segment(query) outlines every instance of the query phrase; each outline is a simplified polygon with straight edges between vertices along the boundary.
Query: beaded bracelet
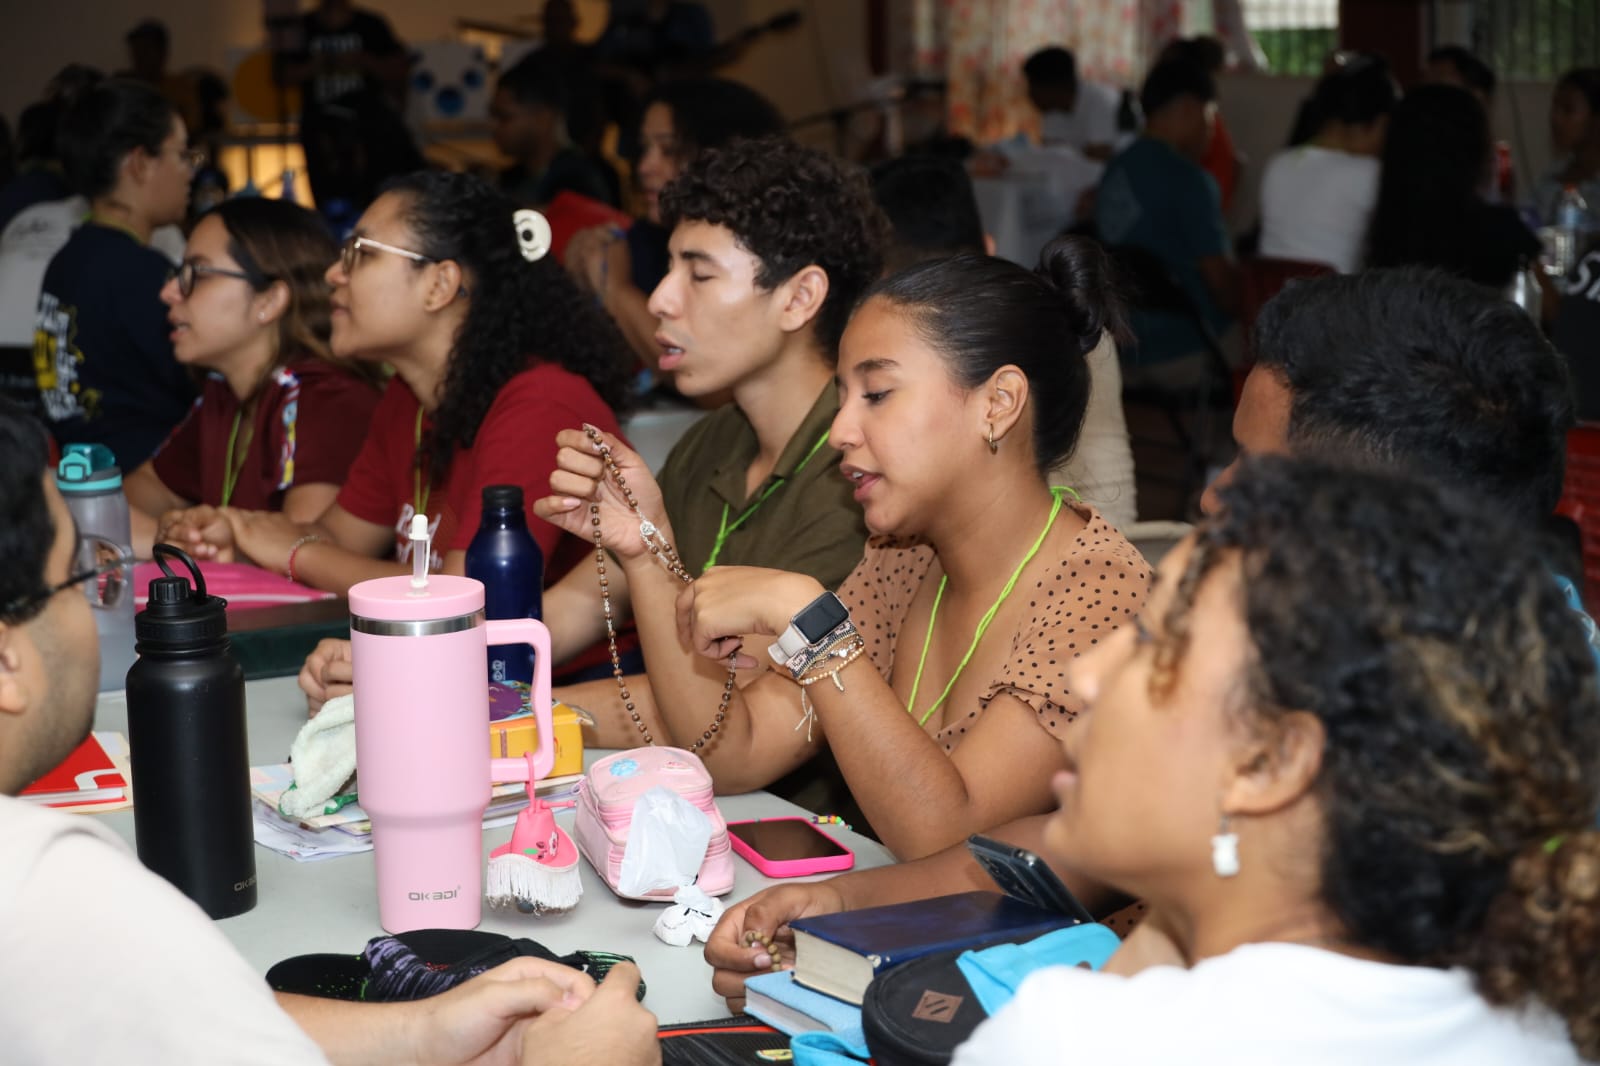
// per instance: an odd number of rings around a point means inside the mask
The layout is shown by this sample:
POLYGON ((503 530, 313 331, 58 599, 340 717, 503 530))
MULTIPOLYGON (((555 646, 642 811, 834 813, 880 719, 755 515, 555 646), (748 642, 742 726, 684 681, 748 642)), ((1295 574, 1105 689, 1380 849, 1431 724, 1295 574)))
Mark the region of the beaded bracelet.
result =
POLYGON ((861 639, 860 635, 853 625, 847 622, 836 629, 822 640, 793 657, 786 664, 792 679, 798 681, 809 673, 816 665, 825 661, 837 653, 839 649, 861 639))
MULTIPOLYGON (((824 679, 829 679, 840 692, 845 691, 839 673, 863 654, 866 647, 865 641, 857 634, 847 645, 828 652, 824 657, 830 660, 837 659, 837 663, 827 670, 827 663, 820 664, 824 669, 796 680, 801 687, 801 697, 802 717, 795 727, 797 732, 801 725, 806 725, 806 739, 809 744, 812 740, 814 724, 817 718, 815 707, 809 697, 807 690, 810 686, 824 679)), ((815 662, 811 666, 820 665, 815 662)))
POLYGON ((302 536, 294 542, 289 551, 286 563, 285 576, 291 581, 297 581, 294 569, 294 563, 297 552, 307 543, 320 542, 323 538, 318 534, 313 533, 302 536))

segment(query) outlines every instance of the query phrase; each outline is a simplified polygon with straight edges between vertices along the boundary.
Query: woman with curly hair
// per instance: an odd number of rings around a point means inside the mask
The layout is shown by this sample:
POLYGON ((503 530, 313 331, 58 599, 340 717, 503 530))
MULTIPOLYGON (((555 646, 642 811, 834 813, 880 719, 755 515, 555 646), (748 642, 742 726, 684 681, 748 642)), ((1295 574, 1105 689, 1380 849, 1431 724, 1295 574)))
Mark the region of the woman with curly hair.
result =
MULTIPOLYGON (((335 502, 313 523, 269 512, 203 507, 171 516, 162 536, 193 547, 201 558, 241 558, 314 587, 341 593, 360 580, 410 571, 408 528, 415 513, 429 516, 433 570, 459 574, 481 512, 481 488, 491 484, 518 484, 529 501, 544 492, 555 463, 555 431, 584 421, 616 430, 615 410, 628 401, 625 347, 615 329, 554 263, 523 242, 511 203, 477 177, 423 171, 397 180, 368 208, 325 277, 332 287, 332 349, 338 356, 390 364, 396 372, 377 408, 367 440, 335 502)), ((529 528, 544 554, 551 581, 587 554, 584 541, 530 516, 529 528)))
MULTIPOLYGON (((929 855, 995 825, 1049 810, 1051 776, 1061 765, 1059 737, 1083 705, 1064 677, 1064 663, 1126 621, 1144 596, 1150 572, 1139 552, 1095 510, 1048 484, 1045 474, 1076 446, 1090 392, 1087 356, 1121 321, 1104 252, 1095 243, 1069 237, 1047 245, 1036 273, 997 258, 969 254, 915 265, 870 288, 842 333, 835 378, 837 409, 827 438, 872 538, 835 595, 813 577, 763 564, 712 567, 685 589, 641 544, 638 518, 587 440, 567 436, 550 497, 537 510, 575 533, 597 516, 600 534, 626 576, 654 697, 654 721, 633 701, 645 739, 664 733, 700 751, 720 793, 762 789, 828 750, 864 821, 900 859, 929 855), (734 689, 724 689, 730 667, 770 665, 734 689)), ((683 553, 671 507, 661 508, 638 458, 613 441, 609 451, 645 516, 683 553)), ((692 350, 682 357, 680 382, 698 382, 704 372, 692 350)))
POLYGON ((258 197, 226 201, 200 219, 190 235, 183 260, 161 290, 177 362, 211 372, 198 402, 153 458, 123 479, 133 516, 136 553, 147 557, 159 516, 201 504, 282 512, 293 521, 312 522, 333 502, 363 442, 380 393, 378 366, 334 356, 329 347, 330 303, 323 275, 338 249, 317 215, 291 202, 258 197))
POLYGON ((1069 669, 1094 713, 1066 739, 1067 765, 1052 783, 1060 804, 1044 837, 1056 864, 1145 898, 1151 911, 1100 973, 1056 967, 1034 972, 954 1056, 956 1065, 1058 1063, 1063 1039, 1085 1061, 1263 1064, 1563 1064, 1600 1059, 1600 721, 1596 668, 1581 625, 1527 539, 1487 517, 1481 502, 1401 477, 1269 457, 1246 464, 1220 495, 1221 509, 1167 556, 1140 621, 1113 634, 1069 669))

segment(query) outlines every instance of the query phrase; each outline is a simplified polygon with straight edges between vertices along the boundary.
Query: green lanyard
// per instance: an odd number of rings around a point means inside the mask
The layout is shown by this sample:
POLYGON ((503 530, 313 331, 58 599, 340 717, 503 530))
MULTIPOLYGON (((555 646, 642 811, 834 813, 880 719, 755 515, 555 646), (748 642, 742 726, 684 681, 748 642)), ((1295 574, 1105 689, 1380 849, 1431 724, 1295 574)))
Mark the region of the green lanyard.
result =
POLYGON ((253 436, 253 428, 246 436, 242 453, 235 463, 235 449, 244 409, 242 405, 234 417, 227 444, 221 501, 220 505, 226 508, 230 504, 240 475, 247 459, 250 441, 253 436))
POLYGON ((723 508, 719 529, 712 549, 700 572, 704 573, 716 564, 728 536, 742 525, 779 488, 786 483, 788 477, 797 476, 828 440, 829 432, 825 430, 791 474, 780 478, 766 488, 756 501, 737 518, 730 526, 728 522, 730 507, 725 503, 723 508))
MULTIPOLYGON (((918 719, 919 726, 924 726, 949 695, 974 653, 984 634, 1000 608, 1013 590, 1024 568, 1035 558, 1054 524, 1063 505, 1064 494, 1069 493, 1078 498, 1071 488, 1052 487, 1051 491, 1054 501, 1046 524, 1025 556, 1015 569, 996 600, 981 618, 970 644, 959 664, 940 696, 918 719)), ((915 706, 940 604, 949 576, 945 574, 941 576, 907 707, 908 712, 915 715, 915 706)))

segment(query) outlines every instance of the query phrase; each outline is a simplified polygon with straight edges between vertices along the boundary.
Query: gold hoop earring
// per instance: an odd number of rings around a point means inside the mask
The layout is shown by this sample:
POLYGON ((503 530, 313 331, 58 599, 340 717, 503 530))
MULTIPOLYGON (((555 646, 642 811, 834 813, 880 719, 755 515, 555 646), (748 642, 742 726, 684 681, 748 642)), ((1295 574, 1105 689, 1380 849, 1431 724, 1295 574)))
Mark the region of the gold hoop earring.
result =
POLYGON ((988 433, 987 442, 990 454, 998 454, 999 443, 995 437, 992 422, 988 426, 988 433))

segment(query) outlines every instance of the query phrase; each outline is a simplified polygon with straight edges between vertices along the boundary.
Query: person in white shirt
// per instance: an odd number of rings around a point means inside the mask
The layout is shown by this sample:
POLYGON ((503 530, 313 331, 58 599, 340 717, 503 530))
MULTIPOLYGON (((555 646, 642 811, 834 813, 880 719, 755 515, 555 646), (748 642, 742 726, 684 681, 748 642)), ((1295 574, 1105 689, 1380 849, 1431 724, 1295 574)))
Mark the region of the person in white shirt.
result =
POLYGON ((63 814, 13 798, 18 791, 60 762, 91 728, 98 684, 98 642, 85 582, 105 578, 107 567, 84 566, 74 522, 48 470, 44 428, 10 401, 0 399, 0 550, 7 562, 0 570, 0 855, 0 1023, 6 1063, 217 1063, 308 1066, 323 1062, 465 1063, 567 1066, 603 1062, 630 1065, 660 1062, 654 1017, 634 1000, 638 970, 624 963, 598 989, 586 975, 542 960, 520 957, 431 999, 405 1003, 355 1003, 273 993, 197 906, 135 860, 119 840, 88 817, 63 814))
POLYGON ((1145 899, 1150 912, 1100 973, 1057 967, 1035 971, 956 1053, 955 1066, 1057 1064, 1067 1048, 1075 1061, 1333 1066, 1354 1063, 1551 1066, 1600 1057, 1600 846, 1593 815, 1600 795, 1600 687, 1584 631, 1534 546, 1474 500, 1395 474, 1271 455, 1246 461, 1219 494, 1220 509, 1166 557, 1138 621, 1115 632, 1068 668, 1091 713, 1064 740, 1068 765, 1052 782, 1060 805, 1044 832, 1054 862, 1145 899))
POLYGON ((1115 88, 1079 79, 1075 55, 1065 47, 1051 46, 1032 53, 1022 66, 1030 101, 1040 115, 1040 143, 1046 147, 1063 145, 1072 147, 1090 158, 1102 161, 1109 159, 1119 145, 1118 117, 1122 95, 1115 88))
POLYGON ((1380 169, 1379 162, 1390 114, 1400 96, 1393 78, 1382 59, 1362 55, 1321 78, 1309 103, 1315 132, 1307 142, 1279 152, 1269 160, 1262 179, 1260 255, 1271 258, 1324 263, 1343 273, 1352 273, 1362 266, 1365 238, 1377 198, 1380 169))

